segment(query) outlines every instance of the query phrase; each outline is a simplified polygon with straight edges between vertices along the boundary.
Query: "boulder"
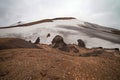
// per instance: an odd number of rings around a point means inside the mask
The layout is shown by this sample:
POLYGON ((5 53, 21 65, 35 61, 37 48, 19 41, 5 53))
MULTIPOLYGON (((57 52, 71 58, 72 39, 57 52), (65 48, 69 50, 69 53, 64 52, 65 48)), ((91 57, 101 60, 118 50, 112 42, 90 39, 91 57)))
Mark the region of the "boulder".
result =
POLYGON ((32 43, 32 41, 30 40, 27 42, 32 43))
POLYGON ((59 36, 61 35, 57 35, 53 38, 52 42, 52 46, 53 48, 57 48, 63 51, 68 51, 69 53, 69 49, 66 43, 64 42, 63 37, 59 36))
POLYGON ((48 37, 46 38, 50 37, 50 33, 48 33, 46 37, 48 37))
POLYGON ((38 37, 34 43, 35 44, 39 44, 40 42, 40 38, 38 37))
POLYGON ((114 48, 116 49, 114 50, 119 52, 119 48, 114 48))
POLYGON ((85 48, 85 44, 83 40, 79 39, 76 41, 78 42, 78 46, 81 47, 85 48))

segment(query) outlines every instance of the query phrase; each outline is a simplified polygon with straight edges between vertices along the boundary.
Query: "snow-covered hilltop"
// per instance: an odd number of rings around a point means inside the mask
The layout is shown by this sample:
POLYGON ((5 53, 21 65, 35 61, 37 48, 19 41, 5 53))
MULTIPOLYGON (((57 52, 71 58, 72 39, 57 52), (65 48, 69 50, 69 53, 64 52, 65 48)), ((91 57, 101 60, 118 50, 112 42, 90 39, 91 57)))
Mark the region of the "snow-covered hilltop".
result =
POLYGON ((12 37, 21 38, 29 41, 30 40, 34 42, 38 36, 39 38, 40 36, 41 43, 50 44, 53 38, 57 35, 60 35, 65 38, 64 39, 66 43, 77 43, 77 39, 81 39, 85 42, 87 47, 97 47, 114 48, 120 48, 120 30, 115 29, 101 26, 99 25, 87 22, 81 21, 75 18, 69 17, 64 17, 62 18, 46 19, 29 23, 23 23, 11 26, 5 27, 0 27, 0 37, 12 37), (47 35, 50 34, 50 35, 48 38, 47 35))

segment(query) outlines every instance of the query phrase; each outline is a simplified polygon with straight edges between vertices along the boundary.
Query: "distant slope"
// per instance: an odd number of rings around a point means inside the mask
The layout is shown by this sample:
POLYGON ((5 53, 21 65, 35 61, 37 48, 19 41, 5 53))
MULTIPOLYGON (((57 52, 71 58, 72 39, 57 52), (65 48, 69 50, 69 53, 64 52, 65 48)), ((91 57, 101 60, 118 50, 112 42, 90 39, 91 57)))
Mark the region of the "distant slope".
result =
POLYGON ((66 43, 72 43, 77 44, 77 39, 83 39, 81 40, 85 41, 87 47, 97 47, 114 48, 120 48, 120 30, 114 29, 115 28, 110 28, 103 26, 98 25, 93 23, 82 21, 72 17, 60 17, 62 18, 46 19, 42 20, 28 23, 25 23, 17 25, 5 27, 1 27, 0 32, 0 36, 1 38, 10 37, 19 38, 27 40, 35 41, 37 37, 40 37, 40 42, 46 44, 50 44, 52 40, 56 35, 60 35, 64 38, 66 43), (50 32, 50 37, 46 37, 48 33, 49 34, 50 32))
POLYGON ((37 46, 24 40, 16 38, 0 38, 0 50, 5 49, 9 49, 22 48, 39 48, 37 46))

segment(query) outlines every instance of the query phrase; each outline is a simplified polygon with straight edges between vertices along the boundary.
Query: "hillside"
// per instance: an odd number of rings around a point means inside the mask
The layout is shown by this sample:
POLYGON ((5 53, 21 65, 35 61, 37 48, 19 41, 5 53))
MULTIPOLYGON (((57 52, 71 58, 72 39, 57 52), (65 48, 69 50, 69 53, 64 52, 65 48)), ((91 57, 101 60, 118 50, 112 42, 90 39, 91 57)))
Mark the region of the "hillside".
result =
MULTIPOLYGON (((25 41, 21 39, 10 38, 3 38, 1 39, 0 40, 0 44, 3 43, 7 45, 7 48, 2 50, 0 50, 0 80, 119 80, 120 78, 120 51, 116 49, 111 49, 97 48, 93 48, 87 49, 89 48, 79 47, 78 45, 72 44, 67 44, 68 47, 70 51, 63 51, 59 48, 55 47, 57 48, 52 47, 54 39, 52 42, 52 44, 51 45, 43 44, 36 44, 38 48, 31 47, 31 45, 29 45, 28 46, 29 42, 25 41), (79 51, 75 52, 74 53, 74 49, 76 49, 79 51), (23 45, 21 48, 20 45, 23 45), (13 40, 12 42, 10 41, 13 40), (12 43, 13 41, 13 45, 12 43), (15 45, 14 43, 15 41, 15 45)), ((30 44, 35 45, 35 44, 32 43, 31 42, 30 44)), ((61 41, 60 44, 62 44, 61 41)))
POLYGON ((30 43, 24 40, 17 38, 0 38, 0 50, 5 49, 9 49, 22 48, 39 48, 34 44, 30 43))
POLYGON ((17 49, 1 50, 0 53, 0 80, 119 80, 120 78, 120 59, 119 57, 115 57, 113 54, 109 53, 103 53, 102 55, 94 57, 95 56, 87 57, 73 56, 69 55, 65 52, 60 51, 55 49, 47 48, 47 51, 46 49, 17 49), (48 50, 49 49, 51 50, 48 50))
POLYGON ((120 49, 120 30, 115 29, 102 26, 96 24, 83 21, 70 17, 61 17, 63 18, 46 19, 28 23, 21 23, 6 27, 1 27, 0 30, 0 80, 120 80, 120 49))
POLYGON ((0 30, 0 38, 10 37, 14 38, 18 38, 25 39, 25 40, 34 42, 37 38, 37 37, 41 37, 40 38, 41 43, 46 44, 50 44, 52 39, 57 35, 62 35, 60 36, 64 37, 66 43, 71 44, 71 43, 76 44, 77 39, 81 39, 85 41, 86 45, 88 48, 97 47, 114 48, 120 48, 120 30, 115 29, 106 27, 105 26, 101 26, 97 24, 92 23, 83 21, 72 17, 60 17, 62 18, 47 19, 36 21, 28 23, 23 23, 5 27, 1 27, 0 30), (50 34, 50 35, 48 38, 47 35, 50 34))

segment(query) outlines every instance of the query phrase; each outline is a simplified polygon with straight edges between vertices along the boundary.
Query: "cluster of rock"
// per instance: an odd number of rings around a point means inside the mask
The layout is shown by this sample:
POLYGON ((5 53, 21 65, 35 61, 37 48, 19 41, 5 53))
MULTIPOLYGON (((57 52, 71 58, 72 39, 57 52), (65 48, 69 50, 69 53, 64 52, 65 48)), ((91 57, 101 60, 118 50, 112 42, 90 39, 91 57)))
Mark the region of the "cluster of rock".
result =
MULTIPOLYGON (((53 39, 51 43, 51 47, 54 48, 64 51, 68 52, 79 53, 79 51, 78 46, 80 48, 84 48, 85 50, 86 47, 85 42, 83 40, 79 39, 77 41, 78 43, 76 48, 76 45, 72 44, 66 44, 64 41, 63 37, 59 35, 56 35, 53 39)), ((98 48, 92 48, 92 51, 82 54, 78 55, 81 56, 85 57, 90 56, 96 56, 103 53, 104 51, 108 52, 112 51, 113 52, 117 52, 115 51, 119 52, 119 48, 111 49, 107 49, 100 47, 96 47, 98 48)), ((38 37, 34 43, 35 44, 39 44, 40 42, 40 38, 38 37)), ((49 34, 45 37, 50 37, 50 34, 49 34)))
MULTIPOLYGON (((68 44, 67 45, 64 41, 63 37, 59 35, 58 35, 54 37, 52 41, 52 46, 53 48, 57 48, 63 51, 68 51, 66 52, 72 51, 76 53, 80 51, 73 45, 68 44)), ((83 42, 80 38, 78 41, 78 46, 81 47, 85 48, 85 45, 84 40, 83 42)))
MULTIPOLYGON (((59 35, 56 35, 53 39, 51 43, 52 43, 51 46, 52 48, 56 48, 60 50, 68 52, 71 51, 75 53, 78 53, 79 51, 74 45, 70 44, 66 44, 64 41, 63 37, 59 35)), ((78 46, 84 48, 85 48, 85 44, 83 40, 79 39, 76 41, 78 42, 78 46)), ((38 37, 34 43, 35 44, 39 44, 40 42, 40 38, 38 37)), ((49 37, 50 37, 50 33, 46 36, 49 37)), ((30 40, 29 42, 31 42, 30 40)))
POLYGON ((52 41, 52 46, 53 48, 57 48, 63 51, 69 51, 69 49, 66 43, 64 42, 63 37, 62 37, 58 35, 54 37, 52 41))

